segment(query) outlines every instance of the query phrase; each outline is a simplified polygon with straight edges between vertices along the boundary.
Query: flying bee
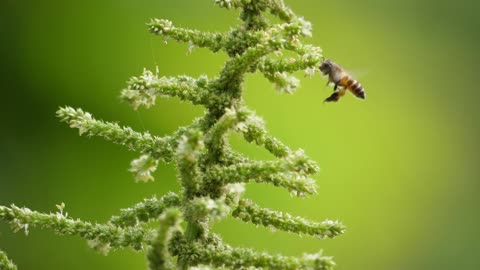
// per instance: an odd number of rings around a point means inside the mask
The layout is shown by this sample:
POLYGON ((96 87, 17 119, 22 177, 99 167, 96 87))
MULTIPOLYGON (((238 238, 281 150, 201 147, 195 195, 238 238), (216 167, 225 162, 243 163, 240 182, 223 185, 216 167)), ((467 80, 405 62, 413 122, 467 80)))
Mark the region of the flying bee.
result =
POLYGON ((334 93, 323 102, 335 102, 339 100, 345 94, 347 89, 354 94, 357 98, 365 99, 366 95, 364 89, 361 84, 345 71, 342 67, 328 59, 325 59, 321 64, 319 68, 324 75, 328 75, 328 81, 327 85, 333 82, 334 86, 334 93))

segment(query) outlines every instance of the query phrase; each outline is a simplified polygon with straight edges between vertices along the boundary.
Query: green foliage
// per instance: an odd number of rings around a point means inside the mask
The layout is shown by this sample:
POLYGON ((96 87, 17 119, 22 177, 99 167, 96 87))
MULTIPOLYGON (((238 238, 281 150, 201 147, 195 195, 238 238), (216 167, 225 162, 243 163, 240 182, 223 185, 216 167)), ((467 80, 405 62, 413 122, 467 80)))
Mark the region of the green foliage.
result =
MULTIPOLYGON (((165 77, 147 70, 140 76, 131 78, 120 96, 134 108, 153 106, 157 97, 175 97, 206 107, 206 113, 187 127, 181 127, 173 135, 161 137, 135 131, 112 122, 97 120, 83 110, 66 107, 58 109, 57 115, 62 121, 79 130, 79 135, 98 136, 139 153, 140 157, 132 161, 130 170, 136 181, 151 181, 159 161, 176 164, 178 179, 183 188, 181 194, 169 193, 160 198, 153 197, 124 210, 105 224, 91 223, 68 217, 63 204, 58 206, 58 212, 49 214, 39 213, 26 208, 0 206, 0 219, 10 223, 15 231, 24 230, 27 234, 32 227, 46 228, 63 235, 77 235, 89 241, 90 246, 105 254, 112 248, 131 247, 136 250, 146 250, 149 269, 186 269, 192 267, 293 269, 330 269, 334 264, 332 259, 319 253, 296 258, 256 252, 250 249, 234 248, 222 242, 220 237, 209 232, 210 223, 231 215, 242 221, 299 234, 311 235, 320 239, 334 237, 344 232, 343 225, 335 221, 313 222, 284 213, 262 208, 249 200, 242 198, 245 182, 267 183, 287 189, 292 194, 300 197, 316 193, 315 181, 310 177, 319 171, 317 164, 306 156, 303 150, 293 151, 267 132, 261 119, 245 106, 242 97, 243 81, 246 74, 260 71, 280 92, 292 93, 299 84, 299 80, 287 74, 304 69, 307 75, 313 75, 322 58, 320 48, 303 44, 299 38, 311 35, 311 24, 296 15, 279 0, 216 0, 217 5, 226 8, 238 8, 242 10, 240 17, 244 23, 226 33, 211 33, 175 27, 170 21, 155 19, 147 24, 151 33, 182 42, 187 42, 192 47, 203 47, 215 52, 224 51, 229 57, 218 77, 210 79, 205 76, 191 78, 187 76, 165 77), (278 159, 271 161, 256 161, 235 152, 229 146, 228 135, 231 131, 241 133, 247 141, 263 147, 278 159), (268 11, 283 22, 272 25, 263 13, 268 11), (283 49, 297 54, 296 58, 282 58, 283 49), (157 229, 151 229, 150 222, 158 223, 157 229)), ((4 253, 0 253, 0 269, 15 269, 4 253)))
POLYGON ((17 268, 15 264, 11 261, 9 260, 7 256, 4 252, 0 250, 0 269, 3 270, 17 270, 17 268))

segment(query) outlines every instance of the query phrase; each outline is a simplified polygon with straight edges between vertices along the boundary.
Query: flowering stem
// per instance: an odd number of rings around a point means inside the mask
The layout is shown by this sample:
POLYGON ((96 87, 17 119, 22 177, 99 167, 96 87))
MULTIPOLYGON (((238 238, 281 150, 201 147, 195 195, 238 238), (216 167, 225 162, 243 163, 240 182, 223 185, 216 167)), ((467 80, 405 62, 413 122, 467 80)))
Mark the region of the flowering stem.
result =
POLYGON ((111 224, 96 224, 75 219, 67 218, 68 214, 61 212, 50 214, 46 214, 33 211, 27 208, 21 208, 14 205, 10 207, 0 206, 0 219, 10 223, 15 231, 24 230, 27 235, 30 228, 38 227, 44 229, 50 229, 61 235, 78 235, 84 239, 96 241, 114 248, 125 247, 129 246, 136 250, 142 249, 144 243, 149 236, 149 232, 143 228, 138 226, 130 227, 124 229, 111 224))
POLYGON ((147 252, 147 256, 149 263, 149 270, 159 270, 176 269, 173 259, 169 253, 167 247, 170 240, 174 232, 180 230, 180 211, 174 208, 173 209, 169 209, 159 218, 160 226, 154 239, 150 244, 147 252))
POLYGON ((0 269, 3 270, 17 270, 17 266, 10 260, 8 258, 6 254, 6 253, 1 250, 0 251, 0 269))
POLYGON ((180 234, 175 234, 168 248, 172 254, 187 262, 191 265, 207 264, 217 267, 225 267, 234 269, 254 267, 252 268, 281 269, 292 270, 297 269, 320 270, 329 269, 335 265, 331 257, 322 256, 321 253, 315 254, 306 254, 300 258, 277 255, 273 255, 265 253, 259 253, 247 248, 233 248, 227 245, 222 244, 212 245, 206 245, 196 242, 192 243, 180 234))
POLYGON ((110 219, 110 223, 116 226, 123 227, 129 227, 137 225, 138 223, 142 223, 147 222, 153 219, 156 219, 162 215, 166 209, 180 206, 180 199, 178 195, 172 192, 170 192, 158 199, 154 197, 150 199, 146 199, 142 202, 137 204, 130 208, 122 209, 119 216, 114 216, 110 219))
POLYGON ((251 201, 246 199, 241 199, 238 206, 232 213, 233 216, 245 222, 250 222, 256 225, 262 225, 266 227, 272 227, 284 231, 292 232, 298 234, 307 234, 321 239, 326 238, 332 238, 345 232, 345 227, 340 222, 328 220, 319 223, 306 220, 300 217, 294 217, 289 214, 262 208, 251 201))
MULTIPOLYGON (((92 223, 70 218, 63 212, 64 205, 57 206, 60 211, 48 214, 36 212, 26 208, 0 206, 0 220, 10 223, 15 231, 22 230, 27 234, 32 227, 46 228, 63 235, 77 235, 88 240, 91 246, 105 253, 111 248, 131 247, 136 250, 145 249, 150 270, 186 268, 202 265, 222 268, 309 269, 327 270, 335 266, 332 259, 319 253, 295 257, 268 254, 244 248, 234 248, 222 243, 221 238, 209 232, 211 223, 231 215, 242 221, 302 235, 307 234, 321 239, 335 237, 345 231, 344 225, 336 221, 315 222, 258 206, 253 202, 242 198, 246 182, 266 183, 285 188, 293 195, 300 196, 316 193, 316 184, 312 176, 320 171, 318 165, 301 150, 293 150, 268 132, 262 119, 247 107, 242 97, 246 76, 257 71, 274 84, 278 92, 293 93, 299 86, 299 80, 290 74, 303 69, 307 75, 313 75, 322 59, 321 48, 301 42, 301 37, 311 36, 312 28, 309 22, 298 16, 280 0, 214 0, 219 7, 240 9, 241 24, 224 33, 214 33, 177 27, 169 20, 153 19, 147 24, 151 33, 188 44, 190 49, 199 47, 226 54, 228 58, 218 75, 210 79, 204 75, 194 78, 184 75, 172 77, 160 76, 158 71, 145 70, 140 76, 132 77, 120 96, 136 110, 141 106, 148 108, 154 105, 158 97, 175 97, 206 108, 204 116, 196 119, 190 125, 178 128, 172 135, 161 137, 135 131, 129 127, 123 127, 118 124, 95 119, 90 113, 69 107, 59 108, 56 116, 83 135, 101 137, 140 153, 140 157, 133 160, 130 169, 136 181, 147 182, 152 180, 160 160, 175 165, 182 188, 178 193, 170 192, 159 198, 153 197, 122 210, 105 224, 92 223), (267 161, 253 160, 233 150, 229 145, 229 132, 239 132, 246 141, 264 148, 277 159, 267 161), (281 19, 281 23, 272 23, 266 12, 281 19), (160 223, 156 229, 149 229, 154 221, 160 223), (294 55, 288 58, 282 56, 285 50, 294 55)), ((0 250, 0 269, 17 269, 0 250)))

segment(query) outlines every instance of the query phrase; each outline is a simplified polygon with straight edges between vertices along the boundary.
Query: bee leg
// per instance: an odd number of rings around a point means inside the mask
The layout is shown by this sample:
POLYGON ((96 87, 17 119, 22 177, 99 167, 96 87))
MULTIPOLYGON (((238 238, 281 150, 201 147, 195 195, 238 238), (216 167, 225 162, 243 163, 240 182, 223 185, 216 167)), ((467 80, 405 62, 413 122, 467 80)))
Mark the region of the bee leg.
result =
POLYGON ((335 83, 334 87, 334 91, 336 91, 339 85, 339 82, 338 82, 336 83, 335 83))
POLYGON ((338 101, 340 97, 340 93, 338 92, 334 92, 333 94, 323 101, 326 102, 334 102, 338 101))
POLYGON ((325 98, 324 102, 337 102, 341 97, 345 95, 346 92, 345 89, 340 90, 335 92, 330 96, 326 99, 325 98))

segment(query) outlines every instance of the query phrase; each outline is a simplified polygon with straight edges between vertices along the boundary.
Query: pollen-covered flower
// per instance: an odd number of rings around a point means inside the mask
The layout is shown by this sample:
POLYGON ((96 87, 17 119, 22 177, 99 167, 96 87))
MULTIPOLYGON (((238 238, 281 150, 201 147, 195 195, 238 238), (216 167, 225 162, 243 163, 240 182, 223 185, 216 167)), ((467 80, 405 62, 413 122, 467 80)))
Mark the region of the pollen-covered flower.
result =
POLYGON ((275 72, 272 79, 272 82, 274 82, 276 88, 279 92, 293 94, 299 86, 300 82, 297 78, 293 76, 289 76, 286 72, 275 72))
POLYGON ((129 170, 131 172, 134 174, 134 178, 136 182, 144 182, 153 181, 154 179, 152 175, 150 174, 153 172, 157 169, 158 164, 158 160, 157 160, 153 158, 149 155, 143 155, 138 158, 134 160, 131 162, 131 166, 129 170))

